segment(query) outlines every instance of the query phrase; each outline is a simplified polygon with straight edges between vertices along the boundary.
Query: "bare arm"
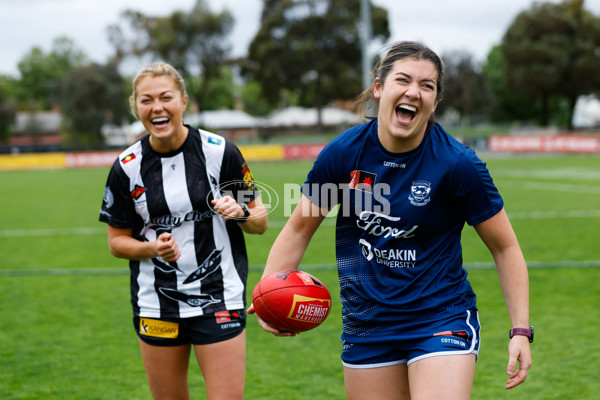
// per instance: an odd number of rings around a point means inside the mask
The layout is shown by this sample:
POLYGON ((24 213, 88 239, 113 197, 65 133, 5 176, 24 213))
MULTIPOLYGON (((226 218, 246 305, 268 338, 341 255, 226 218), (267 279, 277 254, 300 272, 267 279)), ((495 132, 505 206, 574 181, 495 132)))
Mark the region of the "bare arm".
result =
MULTIPOLYGON (((132 229, 116 228, 108 225, 108 241, 110 253, 117 257, 132 260, 138 260, 156 257, 160 257, 167 262, 175 261, 180 257, 181 253, 177 244, 170 233, 163 233, 154 241, 141 241, 132 237, 132 229)), ((259 197, 247 204, 251 213, 246 222, 240 224, 243 230, 249 233, 264 233, 268 226, 268 219, 266 210, 259 197)), ((239 218, 244 216, 244 212, 240 205, 235 202, 230 196, 212 202, 219 204, 215 206, 215 211, 225 219, 239 218)))
POLYGON ((163 233, 154 241, 147 242, 138 240, 132 237, 132 229, 126 229, 116 228, 108 225, 108 241, 110 253, 117 257, 132 260, 138 260, 156 257, 160 257, 168 262, 175 261, 180 257, 181 253, 178 248, 177 244, 173 239, 171 233, 163 233))
MULTIPOLYGON (((511 323, 513 328, 520 327, 529 328, 529 283, 527 266, 515 234, 504 209, 497 214, 491 218, 475 226, 477 232, 492 254, 497 268, 500 284, 504 295, 511 323)), ((509 361, 507 367, 509 378, 506 385, 507 389, 514 387, 525 381, 532 363, 529 339, 524 336, 514 336, 509 343, 509 361)))
POLYGON ((289 219, 275 241, 268 256, 263 276, 285 269, 297 269, 309 244, 312 237, 326 216, 327 211, 319 208, 312 203, 303 195, 289 219))
MULTIPOLYGON (((313 204, 303 195, 300 200, 289 219, 276 239, 271 249, 267 259, 263 277, 269 274, 286 269, 297 269, 309 244, 312 237, 326 216, 327 210, 321 209, 313 204)), ((279 336, 291 336, 295 335, 294 333, 278 331, 258 318, 260 326, 267 331, 279 336)), ((254 313, 254 309, 251 305, 247 312, 254 313)))

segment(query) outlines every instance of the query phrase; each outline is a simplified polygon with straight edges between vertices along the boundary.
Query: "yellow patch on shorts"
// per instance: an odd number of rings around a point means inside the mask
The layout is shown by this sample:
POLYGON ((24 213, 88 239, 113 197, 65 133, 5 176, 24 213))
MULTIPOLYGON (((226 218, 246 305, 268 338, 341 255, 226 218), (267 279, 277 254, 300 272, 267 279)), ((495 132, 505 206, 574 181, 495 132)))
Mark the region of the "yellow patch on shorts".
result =
POLYGON ((159 320, 144 318, 140 318, 140 325, 139 329, 141 334, 147 336, 163 338, 177 338, 179 330, 179 324, 176 322, 163 321, 159 320))

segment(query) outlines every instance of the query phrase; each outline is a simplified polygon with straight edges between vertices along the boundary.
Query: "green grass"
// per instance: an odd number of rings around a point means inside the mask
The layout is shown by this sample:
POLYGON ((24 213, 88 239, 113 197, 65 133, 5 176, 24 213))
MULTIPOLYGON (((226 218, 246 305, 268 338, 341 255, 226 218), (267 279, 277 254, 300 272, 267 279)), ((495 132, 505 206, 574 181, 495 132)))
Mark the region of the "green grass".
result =
MULTIPOLYGON (((105 227, 97 219, 108 169, 0 172, 0 399, 150 399, 135 333, 132 328, 127 263, 108 254, 105 227)), ((504 391, 509 321, 495 270, 491 266, 491 257, 471 227, 466 227, 462 237, 469 279, 477 293, 482 325, 482 345, 476 373, 472 399, 595 399, 600 391, 597 330, 600 322, 600 257, 597 252, 600 227, 600 156, 523 156, 507 158, 485 155, 485 159, 502 194, 530 268, 531 294, 531 319, 536 328, 536 340, 532 348, 534 364, 527 382, 512 391, 504 391)), ((345 399, 340 354, 341 321, 337 277, 335 269, 333 220, 328 218, 311 243, 302 263, 328 286, 334 299, 332 314, 318 329, 290 338, 276 338, 260 330, 253 316, 249 316, 246 399, 345 399)), ((255 178, 283 194, 285 183, 302 184, 311 162, 250 163, 255 178)), ((250 290, 258 280, 269 249, 285 220, 281 205, 270 213, 271 228, 264 236, 247 235, 251 271, 248 283, 250 290)), ((203 398, 203 379, 194 361, 189 368, 193 398, 203 398)))

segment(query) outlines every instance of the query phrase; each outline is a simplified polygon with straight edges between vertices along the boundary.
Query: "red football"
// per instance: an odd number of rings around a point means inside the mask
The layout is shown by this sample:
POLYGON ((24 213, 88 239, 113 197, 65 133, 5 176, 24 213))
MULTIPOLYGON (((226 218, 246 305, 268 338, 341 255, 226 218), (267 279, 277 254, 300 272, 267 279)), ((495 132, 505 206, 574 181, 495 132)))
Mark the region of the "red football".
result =
POLYGON ((331 297, 327 288, 315 277, 303 271, 295 270, 285 270, 270 274, 261 279, 253 290, 252 299, 255 311, 259 317, 270 325, 282 331, 301 332, 307 331, 320 325, 329 314, 331 306, 331 297))

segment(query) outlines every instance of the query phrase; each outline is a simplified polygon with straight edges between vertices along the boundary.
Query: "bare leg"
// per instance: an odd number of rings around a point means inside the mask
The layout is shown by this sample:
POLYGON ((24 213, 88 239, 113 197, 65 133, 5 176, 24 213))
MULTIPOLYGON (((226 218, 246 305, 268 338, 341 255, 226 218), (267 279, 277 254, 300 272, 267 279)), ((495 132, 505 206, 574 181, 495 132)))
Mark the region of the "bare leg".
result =
POLYGON ((410 396, 408 383, 407 368, 406 364, 399 364, 397 365, 366 369, 362 369, 344 368, 344 376, 347 399, 352 400, 410 400, 410 396))
POLYGON ((451 400, 466 400, 470 399, 475 369, 475 354, 460 355, 436 356, 423 359, 413 363, 408 368, 409 383, 411 395, 413 400, 436 400, 440 399, 451 400))
POLYGON ((207 400, 228 400, 243 399, 244 394, 245 376, 246 348, 246 339, 245 330, 239 335, 226 341, 205 345, 195 345, 194 349, 197 360, 204 377, 206 384, 207 400))
POLYGON ((188 375, 188 371, 191 345, 167 347, 153 346, 146 343, 139 339, 140 347, 143 361, 151 393, 154 399, 159 400, 189 400, 188 375))

